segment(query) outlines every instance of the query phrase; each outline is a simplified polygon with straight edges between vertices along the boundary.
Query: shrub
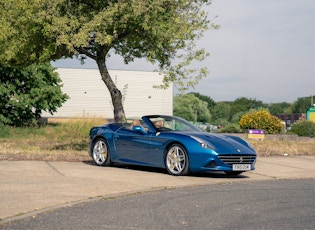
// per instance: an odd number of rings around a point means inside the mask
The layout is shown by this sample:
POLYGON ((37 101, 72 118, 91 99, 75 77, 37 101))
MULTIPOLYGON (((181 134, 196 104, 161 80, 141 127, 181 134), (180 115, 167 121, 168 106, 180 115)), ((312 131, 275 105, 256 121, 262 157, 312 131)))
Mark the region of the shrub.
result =
POLYGON ((280 119, 270 114, 267 110, 263 109, 255 111, 254 111, 243 115, 240 120, 239 124, 242 129, 261 129, 265 131, 266 133, 271 134, 276 134, 280 133, 282 128, 282 124, 280 119))
POLYGON ((300 120, 291 125, 291 129, 290 131, 298 135, 299 136, 315 137, 315 123, 311 121, 305 120, 300 120))
POLYGON ((30 126, 36 124, 40 118, 43 111, 46 111, 52 114, 67 100, 68 96, 61 91, 61 80, 49 63, 41 63, 21 68, 15 67, 9 67, 0 65, 0 108, 1 112, 0 117, 0 123, 3 124, 13 126, 30 126))
POLYGON ((232 124, 232 123, 227 125, 223 128, 218 130, 219 133, 241 133, 242 131, 242 130, 238 124, 232 124))

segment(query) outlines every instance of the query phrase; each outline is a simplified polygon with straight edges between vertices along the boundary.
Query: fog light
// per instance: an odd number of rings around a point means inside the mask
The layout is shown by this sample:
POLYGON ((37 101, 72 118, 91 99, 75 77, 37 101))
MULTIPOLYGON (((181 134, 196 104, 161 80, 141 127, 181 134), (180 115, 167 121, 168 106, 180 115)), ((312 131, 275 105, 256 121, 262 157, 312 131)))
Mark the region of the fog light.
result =
POLYGON ((207 168, 214 168, 218 166, 216 162, 215 161, 211 161, 204 166, 207 168))

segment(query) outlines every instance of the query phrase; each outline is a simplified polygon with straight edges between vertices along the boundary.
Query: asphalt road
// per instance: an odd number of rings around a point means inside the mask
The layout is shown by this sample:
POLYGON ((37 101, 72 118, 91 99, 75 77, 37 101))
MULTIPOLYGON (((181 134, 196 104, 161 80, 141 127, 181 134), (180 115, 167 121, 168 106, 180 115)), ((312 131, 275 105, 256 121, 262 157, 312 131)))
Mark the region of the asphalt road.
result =
POLYGON ((65 207, 52 211, 39 214, 2 226, 2 229, 86 229, 210 229, 275 229, 279 230, 284 229, 315 229, 315 179, 287 180, 252 181, 237 183, 230 183, 215 185, 207 185, 161 190, 107 199, 98 199, 69 207, 65 207))

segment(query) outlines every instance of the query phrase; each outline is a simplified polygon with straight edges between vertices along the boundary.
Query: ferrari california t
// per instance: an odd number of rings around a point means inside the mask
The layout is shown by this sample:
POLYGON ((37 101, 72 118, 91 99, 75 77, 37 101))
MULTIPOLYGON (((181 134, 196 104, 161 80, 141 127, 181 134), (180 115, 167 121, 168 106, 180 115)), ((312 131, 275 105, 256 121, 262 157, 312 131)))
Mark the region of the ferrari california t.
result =
POLYGON ((137 165, 164 168, 170 175, 187 175, 191 172, 201 172, 222 171, 229 175, 237 175, 247 171, 254 170, 254 166, 256 161, 256 153, 252 146, 245 140, 237 136, 208 133, 203 131, 189 122, 181 118, 173 116, 157 115, 150 115, 137 118, 128 119, 122 123, 113 123, 91 128, 89 135, 89 154, 97 165, 102 166, 108 166, 112 164, 120 164, 137 165))

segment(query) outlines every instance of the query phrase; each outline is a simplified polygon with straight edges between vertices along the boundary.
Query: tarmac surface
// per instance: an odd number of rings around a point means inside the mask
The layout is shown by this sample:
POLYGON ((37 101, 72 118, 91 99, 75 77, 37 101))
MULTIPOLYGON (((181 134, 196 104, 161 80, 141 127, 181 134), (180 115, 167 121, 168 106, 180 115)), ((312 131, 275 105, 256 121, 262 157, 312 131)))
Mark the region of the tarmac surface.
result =
POLYGON ((311 178, 315 178, 315 156, 300 156, 296 157, 284 156, 282 157, 261 157, 257 159, 255 170, 248 172, 236 177, 229 177, 222 173, 195 174, 188 176, 173 176, 169 175, 163 170, 157 170, 145 168, 109 167, 99 167, 90 162, 70 162, 48 161, 22 161, 0 160, 0 225, 12 221, 34 215, 39 213, 56 209, 60 207, 69 206, 95 199, 110 198, 127 195, 148 192, 153 190, 205 185, 233 183, 268 180, 311 178))

